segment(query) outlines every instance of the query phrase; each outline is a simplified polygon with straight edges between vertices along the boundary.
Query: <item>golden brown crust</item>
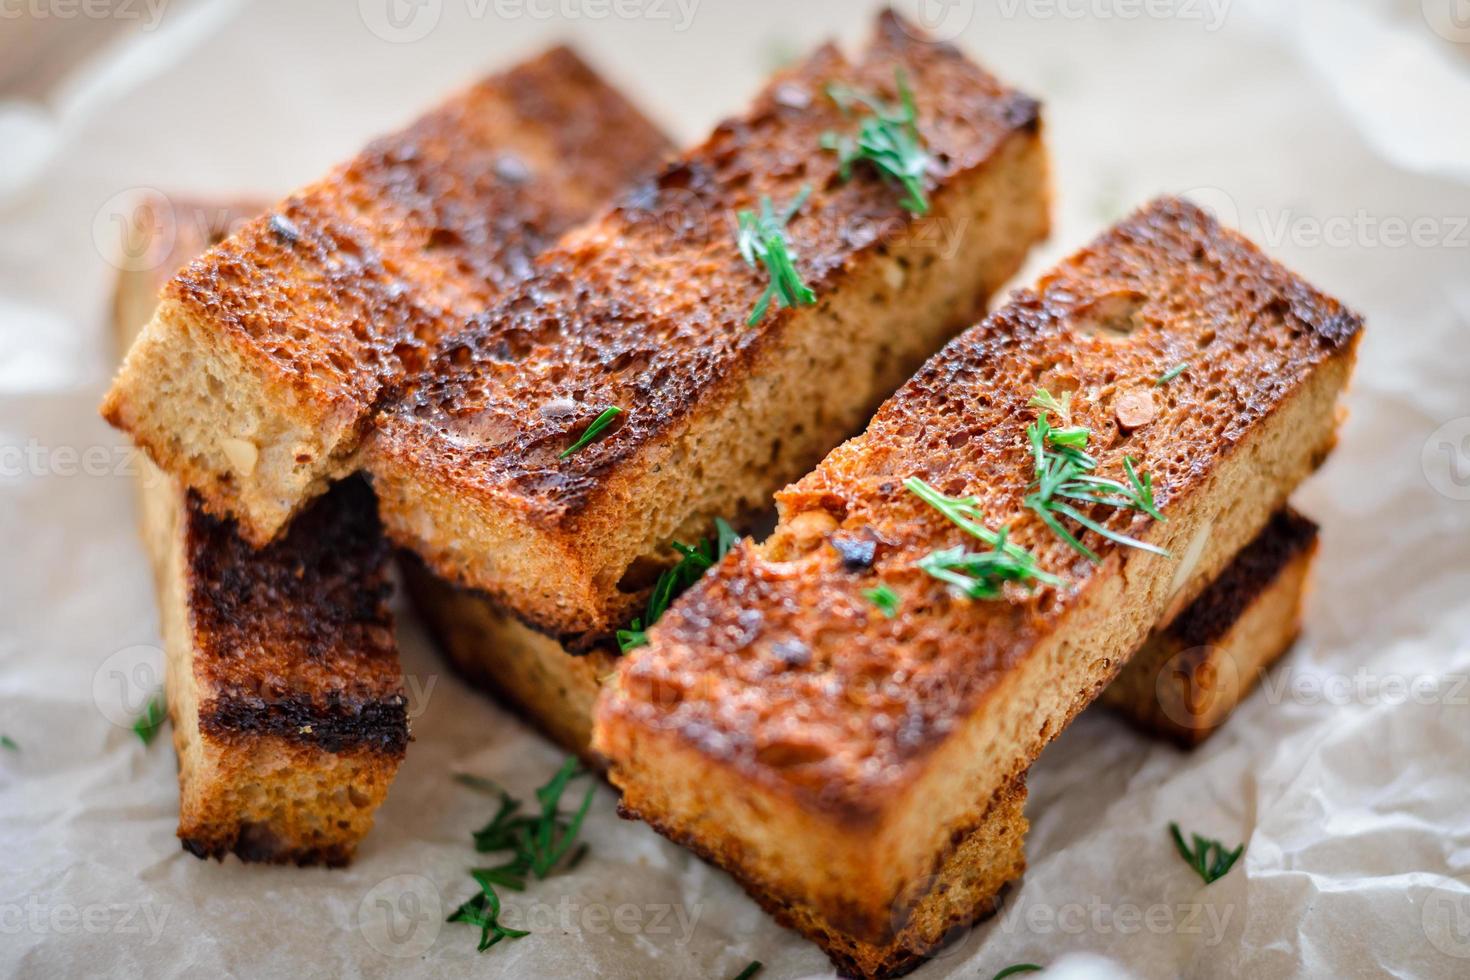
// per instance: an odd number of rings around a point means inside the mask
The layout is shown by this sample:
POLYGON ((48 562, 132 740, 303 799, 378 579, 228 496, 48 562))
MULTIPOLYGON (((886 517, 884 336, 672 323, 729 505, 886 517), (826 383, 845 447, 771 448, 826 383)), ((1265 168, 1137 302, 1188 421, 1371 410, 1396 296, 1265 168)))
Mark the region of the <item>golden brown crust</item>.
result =
MULTIPOLYGON (((885 316, 885 294, 918 281, 917 265, 962 266, 945 279, 985 278, 941 311, 915 311, 911 322, 892 326, 936 343, 959 329, 1046 226, 1037 103, 1007 88, 947 45, 922 43, 890 15, 882 18, 877 39, 856 65, 829 46, 772 81, 747 115, 722 123, 705 143, 622 197, 618 206, 541 257, 534 274, 449 340, 402 404, 382 418, 370 458, 391 531, 444 575, 487 592, 552 633, 616 628, 641 597, 615 588, 626 569, 691 521, 709 523, 700 501, 652 484, 687 470, 696 484, 715 457, 750 457, 748 470, 789 466, 789 443, 821 443, 817 456, 859 423, 859 414, 888 392, 881 368, 857 375, 850 394, 827 417, 790 423, 770 444, 725 415, 777 364, 776 353, 809 342, 807 334, 825 329, 830 350, 859 289, 874 289, 873 301, 857 317, 885 316), (903 210, 896 189, 860 166, 852 180, 840 179, 836 154, 820 149, 822 133, 855 126, 825 93, 831 82, 858 86, 893 101, 899 67, 908 75, 933 166, 925 181, 936 210, 924 219, 903 210), (735 245, 732 217, 767 196, 783 207, 807 187, 812 195, 789 225, 803 276, 819 297, 816 307, 773 310, 752 327, 746 321, 767 281, 745 266, 735 245), (1013 199, 1000 203, 1018 224, 959 258, 921 239, 984 225, 988 215, 959 208, 985 179, 1017 181, 1013 199), (446 529, 444 514, 424 514, 419 502, 438 496, 479 511, 480 526, 515 526, 517 539, 476 544, 446 529), (567 460, 558 456, 610 404, 626 409, 605 435, 567 460), (863 277, 890 258, 892 286, 869 287, 863 277), (726 423, 735 430, 719 448, 703 444, 704 429, 726 423), (565 586, 534 593, 554 573, 570 577, 565 586), (1004 256, 984 278, 974 272, 995 257, 1004 256), (656 534, 632 533, 657 521, 667 526, 656 534)), ((853 364, 916 364, 933 346, 915 356, 890 336, 845 347, 853 364)), ((786 393, 827 379, 779 376, 780 389, 754 404, 783 406, 786 393)), ((897 305, 920 301, 897 292, 897 305)))
MULTIPOLYGON (((357 157, 248 224, 182 270, 165 288, 158 326, 130 357, 102 409, 109 422, 128 431, 158 464, 200 492, 211 512, 235 515, 254 544, 268 541, 306 499, 352 468, 351 456, 375 406, 393 395, 405 377, 421 367, 428 349, 529 270, 532 257, 632 178, 655 167, 670 150, 666 138, 568 49, 559 48, 473 86, 399 132, 375 141, 357 157), (186 440, 164 415, 186 392, 203 403, 212 382, 229 387, 228 414, 186 440), (234 466, 213 444, 220 438, 268 440, 245 466, 234 466), (189 386, 167 375, 181 370, 214 374, 189 386), (185 345, 200 351, 181 368, 168 354, 185 345), (154 403, 154 391, 169 381, 174 398, 154 403)), ((218 402, 196 406, 199 412, 223 410, 218 402)))
POLYGON ((1025 770, 1043 747, 1110 682, 1153 625, 1196 596, 1256 534, 1333 445, 1337 399, 1350 374, 1360 320, 1188 204, 1166 198, 1129 217, 940 353, 881 409, 864 435, 836 449, 818 469, 778 497, 782 523, 762 546, 742 543, 670 610, 599 697, 593 736, 629 809, 710 842, 766 887, 818 908, 861 939, 882 939, 885 907, 954 847, 950 836, 967 808, 1025 770), (1100 475, 1120 474, 1125 453, 1152 477, 1166 523, 1112 510, 1097 517, 1180 556, 1176 562, 1086 536, 1102 561, 1093 567, 1021 505, 1035 468, 1024 430, 1037 414, 1026 404, 1037 386, 1073 392, 1076 421, 1091 428, 1100 475), (1011 538, 1070 585, 986 602, 961 599, 915 566, 929 551, 972 541, 901 486, 913 474, 948 494, 974 496, 990 527, 1010 526, 1011 538), (1137 388, 1157 397, 1156 418, 1124 434, 1113 419, 1113 398, 1137 388), (881 582, 901 595, 901 613, 887 620, 862 594, 881 582), (858 563, 827 541, 841 535, 875 540, 874 556, 858 563), (699 784, 663 782, 673 766, 700 772, 699 784), (1154 381, 1183 359, 1191 370, 1162 388, 1154 381))
MULTIPOLYGON (((1032 464, 1023 429, 1037 414, 1026 405, 1036 386, 1076 391, 1077 422, 1091 427, 1103 474, 1118 472, 1125 452, 1154 478, 1160 508, 1191 493, 1243 436, 1321 364, 1351 347, 1361 320, 1186 202, 1162 199, 1114 228, 939 354, 879 412, 865 435, 840 447, 813 473, 778 496, 784 525, 762 549, 744 545, 692 590, 661 623, 652 648, 634 655, 607 710, 678 730, 722 733, 720 760, 753 776, 807 789, 812 799, 843 800, 855 813, 868 811, 877 788, 868 772, 895 784, 1067 610, 1071 597, 1116 565, 1117 549, 1093 534, 1084 539, 1105 561, 1094 567, 1021 508, 1032 464), (924 553, 960 542, 964 535, 901 486, 911 474, 950 494, 974 494, 993 525, 1010 524, 1013 540, 1072 583, 1072 590, 994 603, 960 601, 913 565, 924 553), (790 529, 807 511, 826 511, 843 533, 873 536, 881 547, 866 573, 846 572, 834 547, 796 554, 790 529), (1107 409, 1116 392, 1152 384, 1174 364, 1188 360, 1194 367, 1159 390, 1160 412, 1152 424, 1124 435, 1107 409), (881 580, 904 596, 901 615, 887 621, 861 595, 881 580), (753 725, 744 704, 756 690, 769 726, 753 725), (785 730, 798 704, 807 736, 785 730), (1124 344, 1103 335, 1118 328, 1130 332, 1124 344), (849 693, 872 692, 856 710, 849 693), (908 678, 901 686, 883 683, 897 671, 908 678)), ((1157 525, 1138 515, 1110 526, 1144 537, 1157 525)))

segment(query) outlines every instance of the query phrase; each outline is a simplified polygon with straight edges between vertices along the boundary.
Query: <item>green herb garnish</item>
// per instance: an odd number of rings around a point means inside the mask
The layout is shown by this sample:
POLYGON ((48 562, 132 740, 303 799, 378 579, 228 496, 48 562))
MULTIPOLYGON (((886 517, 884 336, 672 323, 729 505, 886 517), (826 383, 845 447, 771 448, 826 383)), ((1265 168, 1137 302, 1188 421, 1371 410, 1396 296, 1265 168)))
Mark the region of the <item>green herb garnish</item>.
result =
POLYGON ((733 978, 733 980, 749 980, 764 968, 762 961, 752 961, 733 978))
POLYGON ((895 591, 885 584, 881 584, 873 588, 863 591, 863 596, 881 611, 884 616, 889 619, 895 618, 898 612, 900 603, 900 597, 895 591))
POLYGON ((1192 835, 1193 848, 1187 845, 1177 823, 1171 822, 1169 826, 1170 834, 1180 855, 1195 871, 1207 885, 1221 878, 1232 868, 1243 852, 1245 844, 1240 844, 1232 851, 1227 851, 1220 841, 1205 838, 1197 833, 1192 835))
POLYGON ((968 552, 960 546, 933 552, 918 562, 919 567, 932 576, 953 585, 971 598, 992 599, 1000 596, 1002 584, 1008 580, 1031 588, 1037 583, 1059 587, 1065 584, 1062 579, 1041 569, 1030 552, 1008 541, 1008 528, 993 532, 986 525, 975 497, 948 497, 916 476, 904 480, 904 487, 933 507, 962 530, 991 546, 991 551, 982 553, 968 552))
POLYGON ((595 784, 590 785, 579 808, 570 815, 559 812, 560 801, 571 779, 586 775, 574 757, 569 757, 551 780, 535 792, 541 810, 536 815, 520 814, 521 802, 481 777, 455 777, 460 783, 499 795, 501 805, 490 822, 472 835, 477 853, 512 852, 511 860, 495 866, 469 870, 480 891, 457 908, 446 920, 479 926, 483 930, 478 948, 482 952, 504 939, 522 938, 530 933, 499 924, 501 908, 497 887, 522 892, 530 875, 543 880, 559 868, 573 867, 585 852, 586 844, 572 850, 595 793, 595 784))
POLYGON ((1098 461, 1085 451, 1091 432, 1085 427, 1072 424, 1069 392, 1060 401, 1044 389, 1039 389, 1029 404, 1040 409, 1039 417, 1026 430, 1035 462, 1035 479, 1023 503, 1068 544, 1094 563, 1101 559, 1061 522, 1064 517, 1117 543, 1170 558, 1168 551, 1112 530, 1080 511, 1070 501, 1141 511, 1160 521, 1166 520, 1155 505, 1151 476, 1138 474, 1132 457, 1125 457, 1124 468, 1128 484, 1094 475, 1098 461), (1048 413, 1055 413, 1063 424, 1061 428, 1052 427, 1048 413))
POLYGON ((150 745, 166 717, 164 695, 160 692, 154 694, 137 720, 133 724, 132 729, 146 747, 150 745))
POLYGON ((723 558, 738 539, 732 527, 721 518, 715 518, 716 531, 715 540, 702 539, 693 548, 676 541, 670 546, 682 556, 678 563, 660 574, 649 597, 643 616, 633 620, 630 628, 616 631, 616 639, 622 653, 647 644, 647 632, 658 620, 677 597, 696 582, 707 570, 723 558))
POLYGON ((863 104, 870 112, 862 119, 856 137, 829 131, 821 135, 820 146, 838 154, 840 176, 844 181, 850 179, 854 163, 867 162, 885 177, 897 181, 906 193, 900 204, 914 214, 926 214, 930 208, 923 187, 923 178, 931 158, 923 146, 917 123, 917 113, 912 93, 900 68, 895 74, 900 101, 897 107, 884 103, 872 95, 839 85, 829 85, 828 94, 844 112, 850 112, 855 104, 863 104))
POLYGON ((584 448, 600 436, 622 412, 622 408, 611 406, 604 409, 588 426, 577 440, 560 454, 558 459, 564 459, 584 448))
POLYGON ((489 778, 467 773, 456 773, 451 777, 455 782, 473 790, 489 795, 505 796, 505 790, 497 783, 489 778))
POLYGON ((998 972, 991 980, 1003 980, 1007 977, 1022 973, 1037 972, 1042 971, 1043 967, 1039 965, 1027 963, 1019 963, 1007 967, 998 972))
POLYGON ((754 269, 764 265, 771 281, 756 303, 747 319, 747 326, 753 326, 763 318, 774 297, 782 308, 816 303, 815 293, 805 283, 795 265, 796 256, 787 238, 786 226, 810 196, 810 187, 804 187, 783 213, 776 213, 769 197, 762 197, 760 211, 743 210, 738 213, 738 229, 737 246, 746 264, 754 269))
POLYGON ((1175 366, 1156 379, 1155 386, 1162 386, 1177 378, 1189 368, 1190 364, 1186 361, 1175 366))
POLYGON ((20 745, 8 735, 0 735, 0 746, 12 751, 19 751, 20 745))

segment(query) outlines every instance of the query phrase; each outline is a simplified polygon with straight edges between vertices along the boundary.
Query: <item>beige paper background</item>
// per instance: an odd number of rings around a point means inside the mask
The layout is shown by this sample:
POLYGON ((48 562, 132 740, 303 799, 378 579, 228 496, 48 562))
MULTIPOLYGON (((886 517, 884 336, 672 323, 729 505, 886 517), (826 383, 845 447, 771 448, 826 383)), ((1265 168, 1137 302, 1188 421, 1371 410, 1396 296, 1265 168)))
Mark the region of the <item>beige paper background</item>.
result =
MULTIPOLYGON (((536 934, 477 955, 474 929, 438 921, 471 891, 469 833, 490 815, 491 803, 448 780, 454 770, 491 774, 525 797, 556 767, 558 753, 450 676, 407 615, 403 640, 417 739, 356 865, 343 872, 203 864, 178 849, 173 758, 164 739, 145 751, 129 730, 121 683, 158 659, 153 593, 134 529, 126 446, 94 416, 111 364, 105 334, 115 237, 112 222, 140 188, 228 194, 287 191, 477 73, 567 37, 685 140, 743 104, 774 60, 833 34, 854 43, 868 30, 866 4, 697 0, 627 3, 423 1, 392 26, 383 0, 313 4, 194 0, 92 57, 43 96, 0 103, 0 728, 22 747, 0 755, 0 973, 19 976, 728 976, 758 958, 773 978, 829 975, 825 957, 766 918, 727 878, 613 812, 612 793, 601 789, 585 831, 593 852, 578 869, 509 899, 536 934)), ((1077 976, 1463 976, 1470 972, 1470 323, 1470 29, 1451 3, 1234 0, 922 0, 934 23, 1007 79, 1042 98, 1056 161, 1057 231, 1031 272, 1157 191, 1193 191, 1285 262, 1367 314, 1369 325, 1340 451, 1297 501, 1327 529, 1304 641, 1218 738, 1191 756, 1150 742, 1090 711, 1033 768, 1028 873, 1003 910, 918 975, 984 978, 1021 959, 1077 976), (1239 869, 1205 889, 1172 852, 1163 830, 1169 819, 1248 847, 1239 869)))

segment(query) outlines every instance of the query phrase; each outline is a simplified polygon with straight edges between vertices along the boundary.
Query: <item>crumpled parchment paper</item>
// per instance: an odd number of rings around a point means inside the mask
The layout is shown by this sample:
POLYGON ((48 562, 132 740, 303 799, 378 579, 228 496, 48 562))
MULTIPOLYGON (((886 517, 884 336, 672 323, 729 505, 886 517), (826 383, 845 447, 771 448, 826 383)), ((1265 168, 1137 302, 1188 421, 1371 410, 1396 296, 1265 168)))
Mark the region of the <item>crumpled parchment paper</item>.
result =
MULTIPOLYGON (((822 953, 771 923, 727 878, 637 824, 616 819, 611 792, 601 788, 584 831, 592 852, 578 868, 508 898, 508 918, 534 935, 477 954, 475 929, 441 922, 472 891, 470 831, 489 818, 493 802, 451 781, 453 771, 491 775, 526 799, 559 763, 558 753, 446 671, 409 615, 401 631, 417 740, 356 864, 342 872, 203 863, 181 851, 174 836, 177 790, 166 736, 145 749, 128 727, 161 658, 151 584, 134 526, 130 450, 94 413, 113 363, 105 336, 119 216, 140 187, 199 193, 278 193, 306 180, 472 76, 567 37, 684 139, 741 105, 773 62, 832 34, 854 42, 869 29, 861 5, 657 0, 294 4, 198 0, 92 61, 44 104, 0 103, 0 730, 19 746, 0 755, 0 971, 17 976, 506 976, 723 977, 759 958, 769 978, 829 975, 822 953)), ((985 977, 1018 960, 1050 965, 1061 976, 1462 976, 1470 971, 1470 158, 1470 30, 1449 3, 1237 0, 925 0, 921 13, 1008 80, 1043 98, 1055 165, 1057 230, 1024 278, 1155 192, 1190 192, 1310 279, 1367 314, 1369 325, 1339 451, 1297 500, 1326 530, 1303 641, 1209 745, 1191 755, 1157 744, 1090 710, 1032 769, 1027 875, 998 916, 971 932, 918 975, 985 977), (1237 870, 1206 888, 1176 856, 1164 832, 1169 820, 1247 848, 1237 870)))

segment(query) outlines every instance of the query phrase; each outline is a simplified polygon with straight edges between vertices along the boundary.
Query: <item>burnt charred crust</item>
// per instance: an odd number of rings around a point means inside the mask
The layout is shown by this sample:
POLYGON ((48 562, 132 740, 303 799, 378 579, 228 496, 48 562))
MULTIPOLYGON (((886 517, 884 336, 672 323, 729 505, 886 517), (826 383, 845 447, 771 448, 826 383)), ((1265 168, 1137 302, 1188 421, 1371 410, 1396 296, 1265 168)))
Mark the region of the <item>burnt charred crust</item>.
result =
POLYGON ((228 854, 233 853, 243 861, 253 863, 292 864, 303 867, 320 865, 335 868, 349 865, 353 852, 353 847, 341 844, 292 846, 261 824, 242 822, 230 832, 206 837, 196 832, 180 837, 181 846, 187 852, 201 859, 214 859, 222 862, 228 854))
POLYGON ((401 674, 389 607, 388 546, 383 538, 372 493, 364 481, 356 478, 338 484, 294 521, 284 536, 259 551, 245 542, 232 522, 205 513, 197 495, 190 493, 185 520, 186 577, 195 646, 194 675, 201 687, 200 728, 219 740, 267 734, 337 752, 360 748, 401 756, 409 736, 401 674))
POLYGON ((1285 568, 1298 558, 1313 551, 1317 544, 1319 528, 1315 523, 1290 508, 1285 508, 1276 513, 1256 538, 1242 551, 1222 575, 1175 619, 1166 631, 1170 637, 1187 648, 1208 646, 1225 635, 1251 603, 1273 584, 1285 568))
POLYGON ((406 695, 362 698, 348 692, 332 691, 321 697, 303 691, 288 691, 272 696, 249 692, 224 692, 200 705, 199 718, 200 730, 208 737, 221 741, 258 736, 272 736, 317 747, 333 754, 364 749, 401 758, 409 740, 406 695))

